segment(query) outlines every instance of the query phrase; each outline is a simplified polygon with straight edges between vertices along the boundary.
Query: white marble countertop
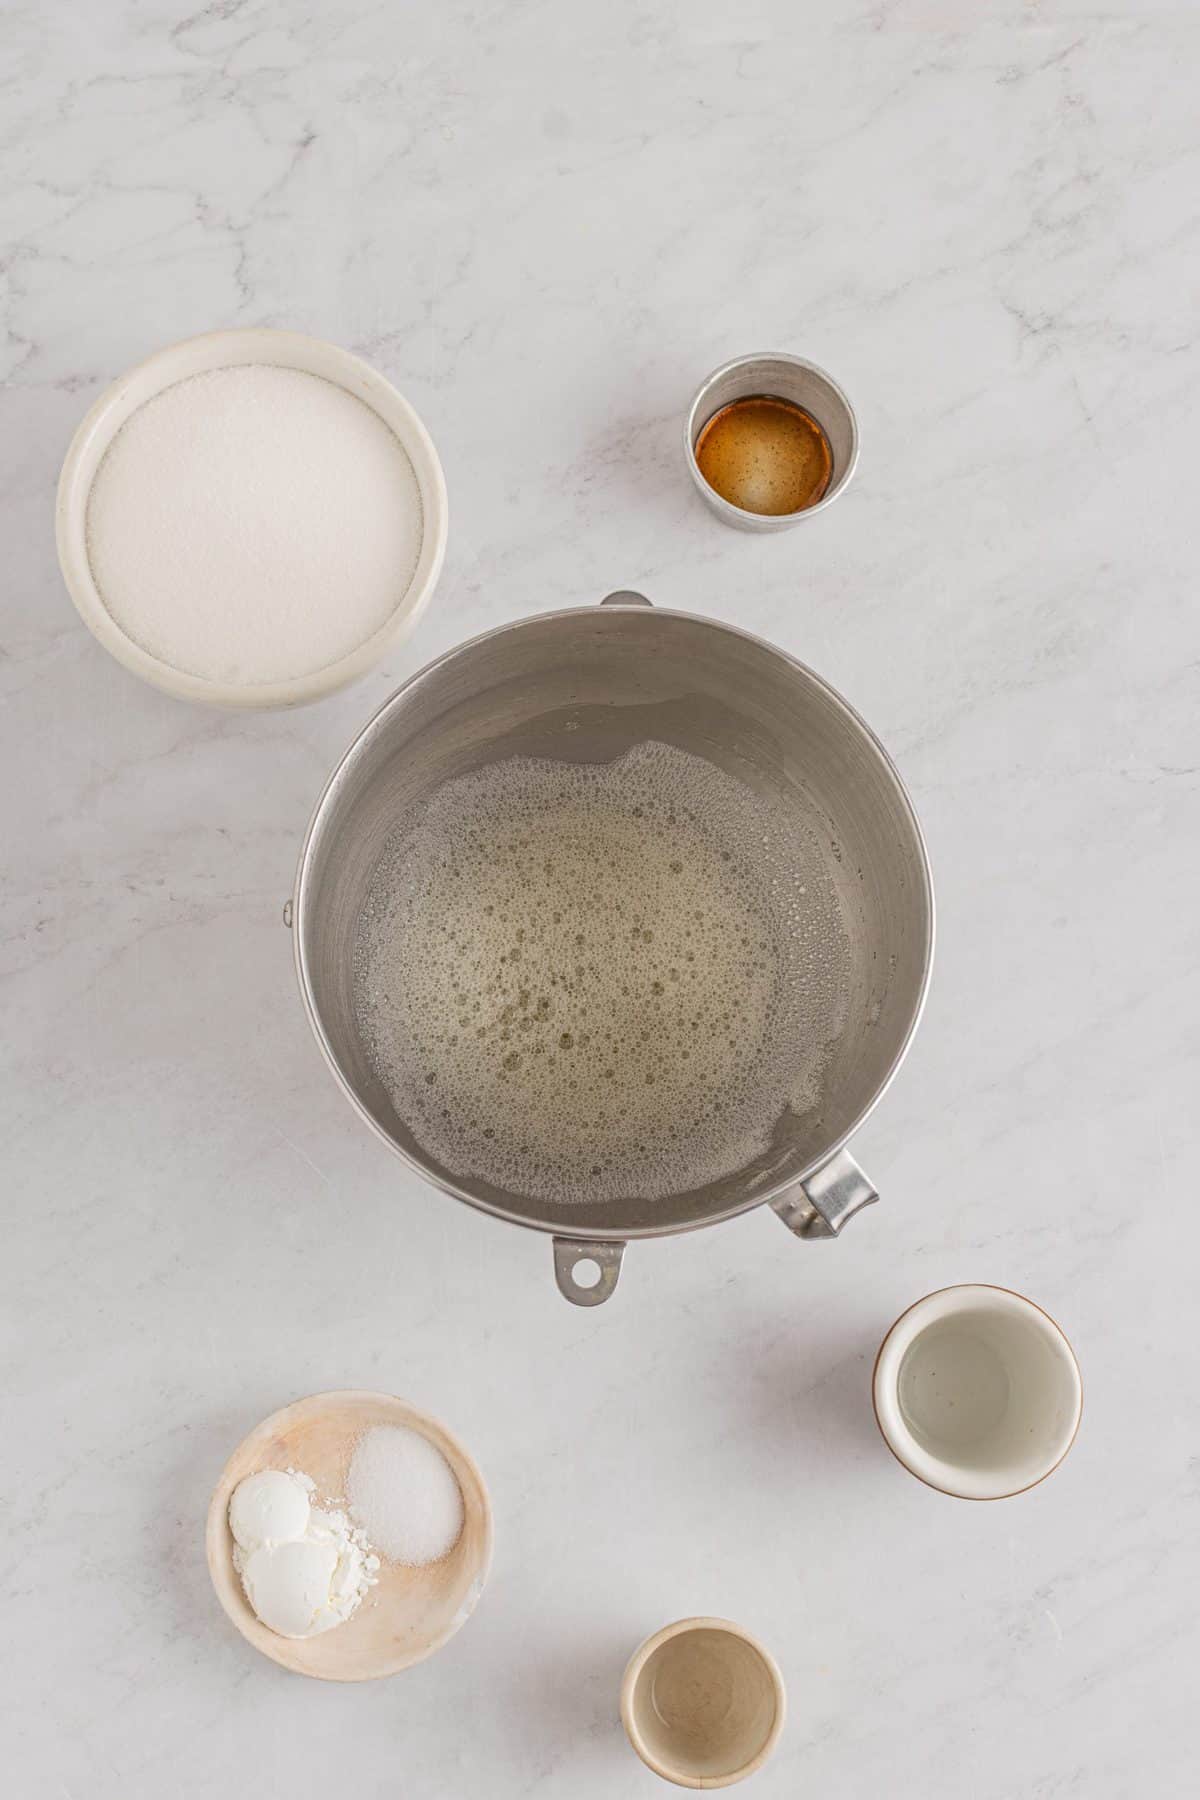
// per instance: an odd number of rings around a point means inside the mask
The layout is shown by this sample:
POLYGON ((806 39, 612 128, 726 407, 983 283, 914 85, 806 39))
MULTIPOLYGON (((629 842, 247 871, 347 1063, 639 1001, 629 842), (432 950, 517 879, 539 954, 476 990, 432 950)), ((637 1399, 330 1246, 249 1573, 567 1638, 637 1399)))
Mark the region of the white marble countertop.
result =
POLYGON ((1200 1518, 1196 1336, 1197 780, 1195 63, 1200 16, 1177 0, 1003 0, 978 27, 955 0, 861 0, 855 5, 448 4, 50 1, 6 6, 3 27, 3 1005, 3 1768, 12 1800, 652 1795, 616 1721, 619 1671, 645 1632, 691 1611, 732 1615, 773 1646, 791 1691, 788 1729, 755 1795, 898 1800, 1172 1800, 1193 1790, 1200 1518), (928 830, 940 905, 940 950, 926 1022, 899 1080, 855 1146, 885 1197, 834 1246, 795 1243, 770 1214, 630 1250, 615 1300, 591 1313, 559 1299, 547 1240, 485 1220, 413 1179, 351 1116, 304 1026, 280 912, 314 795, 353 732, 402 676, 479 628, 625 586, 754 628, 811 663, 860 707, 897 757, 928 830), (55 567, 51 501, 65 443, 100 387, 163 342, 233 323, 291 326, 339 340, 372 360, 414 400, 442 450, 452 504, 444 580, 416 635, 373 680, 301 714, 239 717, 190 710, 140 685, 102 654, 72 612, 55 567), (389 1683, 341 1690, 286 1675, 249 1651, 214 1604, 201 1543, 206 1498, 226 1456, 253 1423, 293 1396, 338 1385, 399 1391, 457 1427, 489 1476, 498 1519, 495 1571, 476 1617, 443 1654, 389 1683), (996 1507, 951 1503, 905 1477, 874 1434, 867 1377, 883 1329, 912 1298, 957 1279, 1014 1285, 1057 1314, 1080 1350, 1087 1404, 1078 1446, 1046 1487, 996 1507), (812 356, 856 401, 865 447, 853 491, 810 527, 759 540, 723 529, 693 493, 679 455, 680 419, 696 382, 727 355, 773 346, 812 356))

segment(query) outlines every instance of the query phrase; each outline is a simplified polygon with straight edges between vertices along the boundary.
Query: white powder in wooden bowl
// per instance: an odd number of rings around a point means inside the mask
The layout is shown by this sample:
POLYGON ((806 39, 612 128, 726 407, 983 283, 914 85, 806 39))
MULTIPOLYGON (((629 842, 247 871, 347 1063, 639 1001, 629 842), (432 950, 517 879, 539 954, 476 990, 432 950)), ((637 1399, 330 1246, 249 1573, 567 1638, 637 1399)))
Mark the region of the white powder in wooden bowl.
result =
POLYGON ((378 1426, 365 1433, 355 1446, 347 1481, 347 1498, 352 1513, 377 1551, 396 1563, 417 1566, 435 1562, 448 1553, 460 1537, 464 1522, 463 1498, 456 1477, 441 1451, 418 1431, 406 1426, 378 1426))
POLYGON ((314 674, 360 647, 393 616, 410 586, 421 548, 423 523, 419 485, 408 455, 390 428, 369 406, 329 380, 285 367, 246 364, 199 374, 167 388, 134 412, 115 436, 94 476, 87 508, 87 555, 101 599, 117 625, 143 649, 178 671, 234 687, 282 682, 314 674))

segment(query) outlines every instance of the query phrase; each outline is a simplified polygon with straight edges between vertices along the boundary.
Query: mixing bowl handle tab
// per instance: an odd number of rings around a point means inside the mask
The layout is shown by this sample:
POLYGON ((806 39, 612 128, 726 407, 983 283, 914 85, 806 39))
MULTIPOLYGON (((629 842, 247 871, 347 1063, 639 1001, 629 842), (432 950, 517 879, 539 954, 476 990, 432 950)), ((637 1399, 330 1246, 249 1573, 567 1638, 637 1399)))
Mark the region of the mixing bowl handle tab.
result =
POLYGON ((556 1282, 562 1295, 577 1306, 595 1306, 609 1299, 617 1285, 625 1242, 598 1242, 554 1236, 553 1243, 556 1282), (576 1279, 576 1270, 580 1264, 591 1261, 599 1270, 598 1279, 590 1286, 576 1279))
POLYGON ((638 592, 631 590, 619 590, 609 594, 600 601, 599 605, 619 605, 649 607, 653 604, 648 598, 638 592))
POLYGON ((837 1237, 848 1219, 862 1208, 877 1201, 879 1196, 871 1182, 847 1150, 841 1149, 813 1174, 786 1191, 771 1202, 773 1209, 793 1233, 806 1239, 827 1239, 837 1237))

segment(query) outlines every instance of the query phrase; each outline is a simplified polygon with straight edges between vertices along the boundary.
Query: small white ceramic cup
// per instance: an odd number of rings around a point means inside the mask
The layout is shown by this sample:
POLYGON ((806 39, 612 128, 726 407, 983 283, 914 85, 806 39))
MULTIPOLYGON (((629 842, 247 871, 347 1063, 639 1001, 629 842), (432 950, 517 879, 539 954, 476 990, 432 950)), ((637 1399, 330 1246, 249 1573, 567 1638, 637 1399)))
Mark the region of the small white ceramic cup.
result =
POLYGON ((691 1617, 672 1623, 644 1641, 632 1657, 623 1676, 620 1700, 622 1723, 633 1749, 650 1770, 681 1787, 706 1790, 732 1785, 755 1773, 771 1755, 783 1727, 786 1708, 784 1684, 775 1661, 760 1643, 738 1626, 718 1617, 691 1617))
POLYGON ((927 1485, 954 1497, 985 1501, 1016 1495, 1044 1480, 1063 1460, 1076 1437, 1082 1410, 1081 1376, 1075 1354, 1060 1327, 1037 1305, 1013 1291, 988 1285, 960 1285, 937 1291, 916 1302, 892 1325, 878 1353, 872 1382, 875 1413, 883 1438, 902 1465, 927 1485))
POLYGON ((100 396, 79 425, 66 455, 57 492, 56 527, 58 558, 67 589, 83 621, 102 646, 131 673, 177 698, 229 708, 278 708, 304 704, 336 691, 370 670, 411 630, 435 587, 444 559, 449 522, 445 480, 433 441, 412 406, 373 367, 335 344, 294 332, 255 328, 212 332, 168 346, 125 373, 100 396), (87 506, 93 478, 113 438, 135 411, 164 390, 193 375, 245 364, 280 366, 310 373, 339 386, 366 404, 388 425, 407 453, 417 479, 423 510, 423 535, 416 568, 392 615, 371 637, 333 664, 293 680, 241 686, 223 684, 176 669, 150 654, 122 630, 103 603, 92 574, 87 551, 87 506))

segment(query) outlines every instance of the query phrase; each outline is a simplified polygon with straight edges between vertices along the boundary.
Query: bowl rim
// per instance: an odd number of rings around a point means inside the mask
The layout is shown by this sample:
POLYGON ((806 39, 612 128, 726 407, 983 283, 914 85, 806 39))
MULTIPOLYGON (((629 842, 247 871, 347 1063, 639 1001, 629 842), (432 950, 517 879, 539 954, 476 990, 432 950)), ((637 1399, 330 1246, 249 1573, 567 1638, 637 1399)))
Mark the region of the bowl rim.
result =
MULTIPOLYGON (((301 843, 291 897, 283 914, 292 931, 294 964, 305 1015, 328 1068, 357 1115, 392 1153, 431 1186, 494 1218, 574 1241, 617 1244, 681 1234, 732 1220, 795 1189, 842 1150, 882 1100, 909 1051, 928 999, 936 941, 936 905, 928 851, 922 827, 901 775, 883 743, 850 702, 806 664, 763 637, 705 615, 655 605, 650 616, 677 620, 737 636, 782 659, 814 686, 866 737, 892 783, 914 838, 927 928, 920 978, 908 1025, 873 1096, 835 1141, 805 1169, 717 1211, 665 1225, 583 1225, 573 1231, 569 1223, 530 1216, 473 1194, 411 1156, 375 1120, 341 1070, 315 1005, 309 973, 303 925, 313 840, 344 772, 410 693, 459 657, 473 652, 498 636, 549 622, 576 620, 599 608, 575 606, 530 615, 492 628, 450 648, 408 677, 359 729, 322 786, 301 843)), ((643 605, 604 603, 606 612, 648 616, 643 605)))
POLYGON ((494 1551, 494 1515, 489 1489, 476 1460, 457 1434, 436 1417, 401 1397, 376 1390, 328 1390, 299 1397, 265 1417, 246 1434, 227 1458, 211 1494, 205 1520, 205 1554, 210 1578, 219 1605, 246 1642, 254 1649, 287 1670, 314 1679, 346 1684, 387 1678, 421 1662, 445 1646, 468 1620, 489 1577, 494 1551), (224 1574, 222 1559, 229 1554, 231 1535, 228 1520, 231 1471, 247 1441, 285 1428, 295 1414, 309 1407, 367 1402, 400 1407, 406 1422, 441 1449, 440 1440, 448 1444, 478 1488, 483 1538, 478 1566, 474 1574, 470 1604, 464 1604, 439 1633, 416 1650, 396 1656, 384 1666, 359 1674, 318 1671, 304 1666, 293 1645, 296 1641, 270 1631, 254 1614, 235 1574, 232 1589, 224 1574))
POLYGON ((773 1753, 786 1721, 786 1687, 777 1662, 765 1645, 745 1628, 723 1617, 698 1615, 682 1618, 666 1625, 642 1641, 626 1665, 620 1688, 620 1715, 629 1743, 644 1764, 659 1776, 681 1787, 706 1790, 733 1785, 757 1772, 773 1753), (724 1776, 691 1776, 667 1766, 648 1748, 637 1724, 633 1701, 644 1666, 657 1649, 674 1638, 703 1630, 712 1631, 739 1639, 755 1653, 768 1675, 775 1698, 775 1715, 766 1739, 752 1758, 724 1776))
POLYGON ((957 1283, 934 1290, 913 1302, 892 1323, 881 1342, 872 1371, 871 1392, 874 1417, 882 1439, 899 1465, 924 1485, 948 1497, 982 1503, 1016 1497, 1042 1484, 1060 1467, 1076 1441, 1082 1420, 1083 1390, 1081 1369, 1072 1343, 1059 1323, 1044 1308, 1017 1291, 997 1284, 957 1283), (1074 1395, 1068 1427, 1059 1436, 1054 1457, 1033 1480, 985 1492, 983 1483, 972 1484, 954 1465, 924 1450, 904 1425, 894 1393, 902 1357, 921 1330, 943 1318, 968 1313, 989 1302, 996 1304, 996 1295, 1004 1310, 1033 1321, 1068 1370, 1074 1395))
POLYGON ((56 494, 55 527, 59 567, 74 607, 94 637, 125 669, 174 698, 226 708, 265 710, 306 704, 331 694, 371 670, 412 629, 430 599, 443 567, 448 533, 448 502, 444 474, 432 437, 410 402, 368 362, 331 341, 292 331, 253 326, 199 334, 162 347, 118 376, 95 400, 75 430, 62 465, 56 494), (141 405, 193 374, 255 363, 295 369, 338 385, 375 411, 402 444, 416 474, 423 510, 422 543, 413 575, 394 611, 378 630, 348 654, 319 670, 289 680, 241 685, 214 681, 179 670, 148 652, 121 628, 102 600, 87 555, 87 507, 96 470, 118 430, 141 405))

